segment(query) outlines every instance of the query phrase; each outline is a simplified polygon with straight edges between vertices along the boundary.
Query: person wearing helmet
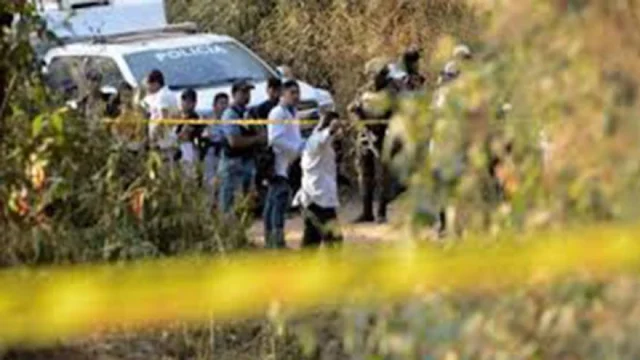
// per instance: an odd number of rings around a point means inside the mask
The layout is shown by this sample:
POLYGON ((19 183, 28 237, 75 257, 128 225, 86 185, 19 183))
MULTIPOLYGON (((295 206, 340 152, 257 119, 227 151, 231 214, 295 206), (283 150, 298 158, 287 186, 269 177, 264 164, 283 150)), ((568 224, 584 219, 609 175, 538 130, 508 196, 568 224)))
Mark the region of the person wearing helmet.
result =
MULTIPOLYGON (((377 213, 377 220, 382 223, 387 221, 387 206, 390 196, 390 178, 388 170, 381 160, 382 151, 388 124, 369 124, 359 133, 357 148, 358 155, 357 163, 362 191, 362 214, 354 221, 358 223, 367 222, 372 222, 376 220, 373 210, 374 202, 374 196, 377 188, 379 195, 377 213)), ((390 76, 389 62, 383 58, 377 58, 368 62, 365 67, 365 72, 368 82, 361 90, 349 107, 349 112, 359 120, 378 120, 389 121, 394 111, 396 96, 400 90, 390 76)))

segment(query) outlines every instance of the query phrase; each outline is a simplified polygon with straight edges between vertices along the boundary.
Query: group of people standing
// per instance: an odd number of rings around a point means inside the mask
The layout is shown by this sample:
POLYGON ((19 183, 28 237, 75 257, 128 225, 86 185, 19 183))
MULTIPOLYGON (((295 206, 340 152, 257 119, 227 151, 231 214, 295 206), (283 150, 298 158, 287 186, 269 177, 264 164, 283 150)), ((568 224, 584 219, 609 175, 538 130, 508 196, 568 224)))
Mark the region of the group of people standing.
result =
MULTIPOLYGON (((358 165, 362 188, 362 212, 355 222, 378 222, 383 223, 387 221, 387 206, 397 191, 393 188, 395 178, 389 169, 389 165, 383 159, 383 154, 387 153, 392 157, 402 149, 403 143, 387 139, 388 124, 396 111, 401 99, 426 90, 426 79, 420 70, 421 50, 416 47, 410 47, 402 55, 399 61, 390 63, 386 58, 374 58, 366 64, 365 71, 368 81, 350 105, 349 110, 358 120, 380 120, 365 126, 366 130, 360 133, 358 145, 358 165), (374 213, 374 205, 377 193, 377 205, 374 213)), ((460 74, 460 63, 471 60, 472 54, 469 47, 463 44, 455 47, 452 56, 439 74, 434 94, 433 108, 436 112, 444 106, 449 86, 460 74)), ((447 225, 445 212, 442 207, 436 215, 438 230, 442 233, 447 225)), ((432 138, 425 146, 427 153, 433 150, 435 142, 432 138)))
MULTIPOLYGON (((146 95, 142 103, 151 122, 148 127, 148 145, 158 151, 167 163, 178 165, 186 176, 196 179, 202 167, 202 182, 210 197, 211 204, 225 216, 232 218, 242 200, 252 195, 258 179, 268 186, 263 212, 265 243, 269 249, 286 248, 285 225, 289 208, 292 204, 302 209, 305 226, 302 245, 310 247, 340 243, 342 239, 337 223, 337 210, 339 206, 336 155, 333 143, 343 135, 341 118, 334 112, 324 113, 310 136, 306 139, 302 137, 297 109, 300 99, 300 86, 295 80, 274 78, 268 79, 266 89, 267 100, 254 107, 249 106, 254 85, 241 79, 232 85, 231 94, 221 92, 216 95, 212 104, 212 119, 220 121, 209 125, 183 123, 176 126, 168 126, 160 121, 168 119, 199 120, 200 116, 196 111, 198 100, 197 91, 185 88, 178 99, 168 88, 161 70, 152 70, 145 79, 146 95), (293 195, 289 177, 291 165, 298 161, 302 170, 300 189, 293 195), (267 119, 271 121, 267 125, 251 123, 250 119, 267 119)), ((387 222, 387 205, 393 196, 392 182, 393 177, 382 159, 388 123, 396 109, 397 99, 401 96, 424 89, 426 80, 419 70, 420 50, 414 47, 407 50, 396 64, 376 58, 367 64, 365 70, 369 81, 348 108, 349 113, 359 120, 379 120, 372 124, 366 124, 358 137, 358 163, 362 194, 362 212, 354 222, 387 222), (379 104, 377 97, 387 98, 382 108, 373 104, 379 104), (377 208, 374 213, 374 198, 378 194, 377 208)), ((441 73, 440 86, 458 76, 454 63, 449 63, 441 73)), ((467 47, 456 50, 466 56, 471 56, 467 47)))
POLYGON ((212 202, 223 215, 232 218, 242 200, 253 194, 257 178, 264 180, 268 187, 263 213, 266 247, 274 249, 286 247, 285 234, 285 224, 292 200, 302 208, 305 221, 303 245, 310 247, 337 243, 342 239, 331 223, 337 219, 338 198, 336 157, 333 148, 333 141, 338 134, 338 114, 331 112, 323 114, 318 124, 309 138, 304 139, 301 132, 297 108, 300 100, 300 87, 297 81, 272 78, 267 81, 267 100, 254 107, 249 106, 254 85, 244 80, 237 81, 232 85, 230 97, 225 93, 216 94, 213 103, 213 118, 220 123, 206 125, 185 123, 174 127, 165 126, 157 121, 174 118, 177 113, 183 120, 197 120, 200 116, 196 113, 197 93, 192 89, 182 90, 180 105, 175 103, 175 97, 166 86, 164 77, 160 71, 154 69, 146 78, 147 96, 142 101, 152 122, 148 133, 149 144, 163 155, 167 162, 178 164, 186 176, 192 177, 196 175, 197 162, 201 161, 203 165, 203 183, 211 197, 212 202), (299 159, 303 172, 301 186, 294 198, 290 185, 289 168, 299 159), (251 123, 251 119, 267 119, 271 121, 266 125, 251 123))

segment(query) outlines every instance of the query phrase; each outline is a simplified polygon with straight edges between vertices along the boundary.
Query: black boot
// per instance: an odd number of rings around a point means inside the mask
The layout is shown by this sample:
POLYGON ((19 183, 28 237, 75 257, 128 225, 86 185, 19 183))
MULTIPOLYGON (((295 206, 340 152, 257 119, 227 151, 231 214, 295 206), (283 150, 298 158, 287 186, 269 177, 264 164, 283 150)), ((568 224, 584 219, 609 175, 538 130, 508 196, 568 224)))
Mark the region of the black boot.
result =
POLYGON ((373 205, 375 189, 375 184, 370 177, 369 179, 365 179, 363 192, 362 205, 362 211, 361 215, 354 220, 353 223, 371 223, 375 222, 375 218, 373 214, 373 205))
POLYGON ((371 223, 375 222, 375 218, 372 214, 368 214, 362 213, 362 214, 352 221, 352 223, 357 224, 367 223, 371 223))

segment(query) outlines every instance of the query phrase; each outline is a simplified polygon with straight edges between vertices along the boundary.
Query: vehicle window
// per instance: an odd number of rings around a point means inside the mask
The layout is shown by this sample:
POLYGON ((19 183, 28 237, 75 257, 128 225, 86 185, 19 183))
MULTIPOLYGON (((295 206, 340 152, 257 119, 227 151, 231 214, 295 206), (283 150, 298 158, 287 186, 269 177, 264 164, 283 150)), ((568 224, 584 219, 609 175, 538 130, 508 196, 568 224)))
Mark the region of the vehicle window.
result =
POLYGON ((52 60, 47 69, 46 81, 48 86, 55 90, 60 92, 64 97, 68 99, 76 96, 81 78, 79 73, 77 73, 81 63, 82 63, 82 59, 78 57, 59 57, 52 60))
POLYGON ((116 63, 113 59, 106 57, 84 57, 67 56, 54 58, 49 65, 46 80, 48 85, 55 90, 59 91, 63 94, 65 98, 71 98, 77 95, 84 83, 86 72, 90 70, 97 70, 102 76, 102 86, 110 86, 117 87, 124 79, 116 63))
POLYGON ((98 71, 102 76, 102 86, 111 86, 117 88, 124 79, 120 70, 116 62, 112 58, 106 57, 91 57, 85 59, 86 63, 85 63, 88 68, 98 71))
POLYGON ((174 48, 150 50, 132 54, 125 57, 135 78, 141 82, 148 73, 154 69, 162 71, 169 86, 174 89, 191 87, 195 88, 231 82, 237 79, 248 79, 256 81, 262 81, 273 75, 272 71, 240 46, 232 42, 226 42, 174 48))

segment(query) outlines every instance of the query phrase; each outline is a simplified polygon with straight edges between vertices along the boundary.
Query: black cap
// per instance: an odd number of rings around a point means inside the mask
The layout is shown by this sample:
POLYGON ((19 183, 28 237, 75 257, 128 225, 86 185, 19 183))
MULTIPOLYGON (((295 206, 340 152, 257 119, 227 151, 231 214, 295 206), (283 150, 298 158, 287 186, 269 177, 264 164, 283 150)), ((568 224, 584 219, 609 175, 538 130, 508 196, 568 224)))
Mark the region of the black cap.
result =
POLYGON ((232 86, 232 94, 233 94, 239 91, 252 90, 256 87, 247 80, 237 80, 232 86))

